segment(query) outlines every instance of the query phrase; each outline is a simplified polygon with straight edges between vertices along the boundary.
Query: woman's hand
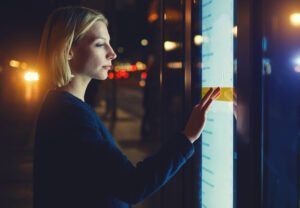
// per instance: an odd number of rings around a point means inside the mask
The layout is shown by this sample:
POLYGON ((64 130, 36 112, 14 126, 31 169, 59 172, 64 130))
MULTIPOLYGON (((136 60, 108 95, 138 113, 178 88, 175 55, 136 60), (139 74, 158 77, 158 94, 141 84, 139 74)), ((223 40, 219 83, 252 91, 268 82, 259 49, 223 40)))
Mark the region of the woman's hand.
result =
POLYGON ((199 138, 203 130, 206 119, 206 114, 210 107, 212 102, 220 96, 220 88, 218 87, 214 91, 212 87, 202 99, 200 104, 194 106, 193 110, 190 116, 187 124, 183 133, 184 133, 189 140, 193 143, 199 138))

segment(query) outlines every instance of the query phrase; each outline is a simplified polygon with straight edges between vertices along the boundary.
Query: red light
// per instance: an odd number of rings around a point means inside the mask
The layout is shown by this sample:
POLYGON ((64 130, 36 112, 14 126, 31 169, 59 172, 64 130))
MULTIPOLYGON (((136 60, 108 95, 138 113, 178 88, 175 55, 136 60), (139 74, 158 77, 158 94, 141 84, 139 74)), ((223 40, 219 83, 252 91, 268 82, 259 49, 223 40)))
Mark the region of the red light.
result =
POLYGON ((125 72, 123 76, 126 80, 129 76, 129 73, 127 72, 125 72))
MULTIPOLYGON (((119 79, 124 78, 126 79, 129 78, 129 73, 123 70, 120 71, 115 74, 115 79, 119 79)), ((108 75, 110 79, 110 75, 112 78, 114 78, 114 74, 112 75, 109 74, 109 75, 108 75)))
POLYGON ((114 74, 115 73, 111 72, 108 74, 108 78, 110 79, 113 79, 114 78, 114 74))
POLYGON ((147 73, 146 72, 142 72, 141 74, 141 78, 146 79, 147 77, 147 73))
POLYGON ((131 71, 133 72, 137 71, 137 69, 136 65, 131 65, 131 71))
POLYGON ((118 72, 116 74, 116 79, 120 79, 121 78, 121 74, 122 73, 118 72))
POLYGON ((123 75, 127 72, 123 70, 120 71, 120 76, 123 77, 125 76, 123 75))

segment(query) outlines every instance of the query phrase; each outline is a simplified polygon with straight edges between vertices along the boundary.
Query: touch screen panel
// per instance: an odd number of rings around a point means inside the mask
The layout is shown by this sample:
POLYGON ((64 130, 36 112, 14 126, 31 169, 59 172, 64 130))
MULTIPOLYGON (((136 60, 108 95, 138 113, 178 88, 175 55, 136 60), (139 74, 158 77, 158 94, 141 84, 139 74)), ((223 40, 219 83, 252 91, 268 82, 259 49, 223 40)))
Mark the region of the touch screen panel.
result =
POLYGON ((232 208, 234 205, 234 162, 233 156, 234 152, 233 90, 234 82, 234 5, 234 0, 202 0, 202 35, 203 39, 202 48, 202 96, 208 91, 210 87, 221 87, 221 95, 218 100, 214 102, 207 116, 207 121, 202 136, 201 194, 201 204, 202 208, 214 208, 218 207, 227 208, 232 208))

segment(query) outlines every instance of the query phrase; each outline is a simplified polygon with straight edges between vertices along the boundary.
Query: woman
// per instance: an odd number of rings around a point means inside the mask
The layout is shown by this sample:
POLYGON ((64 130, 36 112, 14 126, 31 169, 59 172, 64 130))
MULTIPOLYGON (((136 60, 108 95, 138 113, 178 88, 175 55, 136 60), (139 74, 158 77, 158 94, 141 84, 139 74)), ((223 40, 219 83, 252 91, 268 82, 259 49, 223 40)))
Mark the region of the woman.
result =
POLYGON ((49 16, 43 33, 38 60, 39 67, 44 69, 44 73, 51 82, 51 89, 48 93, 41 108, 37 123, 36 131, 34 173, 34 206, 40 208, 79 207, 86 208, 127 207, 144 199, 162 187, 179 169, 194 152, 193 144, 201 134, 205 120, 205 115, 212 101, 218 97, 220 92, 219 87, 215 90, 211 89, 202 100, 201 104, 195 106, 184 132, 174 135, 173 140, 163 145, 157 153, 134 166, 130 162, 118 149, 112 137, 94 111, 84 100, 84 94, 88 84, 92 79, 105 80, 116 56, 109 42, 110 38, 107 28, 107 21, 103 15, 97 11, 82 7, 67 7, 57 9, 49 16))

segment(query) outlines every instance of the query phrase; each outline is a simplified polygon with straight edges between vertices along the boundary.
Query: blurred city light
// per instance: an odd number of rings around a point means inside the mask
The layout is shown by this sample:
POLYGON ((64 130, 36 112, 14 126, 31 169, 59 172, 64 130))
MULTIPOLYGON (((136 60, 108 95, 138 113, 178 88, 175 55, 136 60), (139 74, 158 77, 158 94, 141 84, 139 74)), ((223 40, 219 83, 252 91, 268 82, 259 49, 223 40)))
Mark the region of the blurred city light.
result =
POLYGON ((266 52, 268 48, 268 39, 265 37, 263 37, 262 46, 264 52, 266 52))
POLYGON ((300 56, 299 56, 295 58, 293 62, 294 62, 295 66, 294 67, 295 72, 300 73, 300 56))
POLYGON ((137 69, 136 65, 131 65, 131 72, 133 72, 137 71, 137 69))
POLYGON ((115 66, 115 71, 118 72, 122 70, 129 71, 131 71, 132 67, 130 63, 121 63, 116 65, 115 66))
POLYGON ((122 70, 120 71, 115 73, 111 72, 108 73, 108 78, 111 79, 119 79, 123 78, 125 79, 129 78, 129 73, 126 71, 122 70))
POLYGON ((118 72, 115 74, 115 79, 119 79, 124 78, 125 79, 129 78, 129 73, 126 71, 122 70, 118 72))
POLYGON ((148 18, 148 21, 151 23, 157 20, 159 17, 157 13, 151 13, 148 18))
POLYGON ((114 73, 113 72, 109 72, 108 74, 108 78, 111 79, 115 78, 114 77, 114 73))
POLYGON ((148 40, 146 39, 142 39, 141 42, 142 47, 143 46, 147 46, 148 44, 148 40))
POLYGON ((116 64, 114 67, 115 71, 118 72, 122 70, 124 71, 133 72, 137 71, 146 70, 147 67, 146 64, 143 63, 139 61, 137 62, 135 63, 137 64, 132 64, 128 62, 120 63, 116 64))
POLYGON ((263 70, 264 68, 263 73, 266 75, 271 75, 272 73, 272 69, 271 60, 267 58, 263 58, 263 70))
POLYGON ((129 78, 129 73, 125 71, 121 71, 120 74, 121 72, 122 77, 126 79, 129 78))
POLYGON ((291 23, 295 26, 300 26, 300 13, 295 13, 291 15, 290 18, 291 23))
POLYGON ((141 80, 140 79, 139 84, 141 87, 145 87, 146 83, 145 80, 141 80))
POLYGON ((300 73, 300 66, 297 66, 294 68, 295 72, 300 73))
POLYGON ((138 70, 146 70, 147 67, 146 64, 143 63, 138 61, 139 62, 136 62, 137 71, 138 70))
POLYGON ((18 68, 20 66, 20 62, 16 60, 10 60, 9 65, 10 66, 16 68, 18 68))
POLYGON ((194 38, 194 44, 198 46, 200 46, 201 45, 203 41, 203 37, 200 35, 195 35, 194 38))
POLYGON ((22 62, 20 66, 21 68, 25 70, 26 69, 28 68, 28 64, 26 62, 22 62))
POLYGON ((181 69, 183 66, 182 62, 170 62, 168 63, 167 64, 168 68, 173 69, 181 69))
POLYGON ((164 16, 164 19, 167 21, 178 22, 182 20, 182 13, 180 12, 181 11, 174 8, 166 8, 164 16))
POLYGON ((300 66, 300 57, 299 57, 295 59, 295 64, 298 66, 300 66))
POLYGON ((148 78, 147 77, 147 72, 142 72, 141 74, 141 78, 144 79, 148 78))
POLYGON ((233 30, 233 34, 236 39, 238 35, 238 26, 234 26, 233 30))
POLYGON ((170 51, 175 49, 179 47, 180 45, 181 44, 171 41, 165 41, 164 44, 164 48, 166 51, 170 51))
POLYGON ((24 79, 29 82, 38 81, 39 80, 39 76, 37 72, 26 72, 24 76, 24 79))

